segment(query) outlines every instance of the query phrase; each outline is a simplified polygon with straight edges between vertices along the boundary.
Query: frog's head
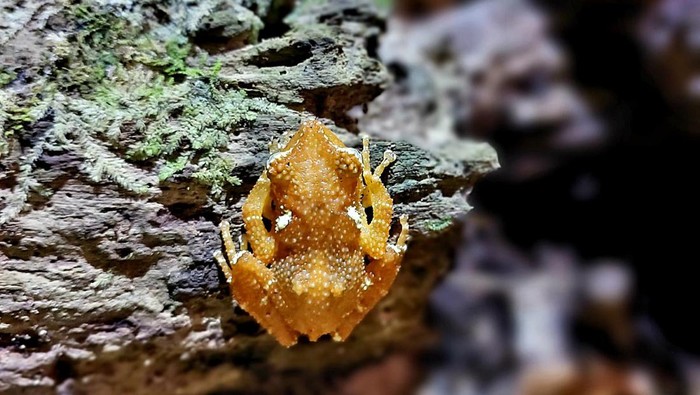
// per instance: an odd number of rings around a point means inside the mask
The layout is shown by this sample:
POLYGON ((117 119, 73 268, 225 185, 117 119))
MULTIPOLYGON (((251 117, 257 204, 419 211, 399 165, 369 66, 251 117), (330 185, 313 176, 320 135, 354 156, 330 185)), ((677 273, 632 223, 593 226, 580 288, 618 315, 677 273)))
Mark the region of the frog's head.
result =
POLYGON ((318 121, 314 120, 303 124, 285 145, 283 149, 272 154, 267 163, 267 176, 271 183, 272 198, 280 205, 300 216, 315 215, 343 210, 349 204, 348 200, 357 199, 361 184, 362 160, 360 153, 356 150, 345 146, 332 131, 318 121))
POLYGON ((356 149, 346 147, 340 139, 328 128, 319 121, 315 119, 304 122, 294 134, 282 137, 270 146, 272 153, 266 164, 267 175, 273 184, 288 181, 294 178, 304 180, 308 183, 317 178, 321 180, 326 179, 330 174, 339 169, 352 173, 359 174, 361 170, 361 155, 356 149))
POLYGON ((270 143, 270 151, 271 155, 267 163, 267 168, 288 155, 292 151, 298 151, 305 150, 312 154, 324 151, 330 154, 339 147, 346 147, 343 143, 333 132, 317 119, 312 119, 302 123, 299 129, 284 134, 270 143))

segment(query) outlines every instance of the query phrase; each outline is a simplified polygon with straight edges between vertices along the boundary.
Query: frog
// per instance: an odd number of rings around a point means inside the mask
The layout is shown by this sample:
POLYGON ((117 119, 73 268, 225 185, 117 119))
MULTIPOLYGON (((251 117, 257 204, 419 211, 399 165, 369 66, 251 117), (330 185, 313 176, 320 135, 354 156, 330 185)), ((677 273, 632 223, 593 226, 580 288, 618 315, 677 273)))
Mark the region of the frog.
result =
POLYGON ((381 163, 372 171, 370 165, 369 136, 362 137, 362 152, 347 146, 319 120, 310 120, 302 123, 296 132, 286 134, 270 146, 271 154, 262 173, 244 202, 242 212, 245 233, 240 239, 238 251, 231 235, 231 224, 225 219, 219 225, 224 251, 216 251, 214 256, 229 286, 232 298, 282 345, 289 348, 304 336, 313 343, 326 334, 336 341, 344 341, 371 310, 388 292, 396 278, 407 246, 409 228, 407 215, 399 216, 400 230, 395 242, 389 240, 393 214, 393 201, 381 179, 383 172, 398 157, 390 150, 385 151, 381 163))

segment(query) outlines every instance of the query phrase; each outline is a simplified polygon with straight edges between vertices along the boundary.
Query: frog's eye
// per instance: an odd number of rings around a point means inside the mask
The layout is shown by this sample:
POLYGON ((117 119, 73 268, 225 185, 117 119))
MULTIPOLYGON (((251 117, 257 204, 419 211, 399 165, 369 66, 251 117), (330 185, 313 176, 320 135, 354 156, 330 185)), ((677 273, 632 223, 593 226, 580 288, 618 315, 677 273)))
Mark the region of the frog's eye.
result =
POLYGON ((285 158, 289 155, 291 151, 289 150, 285 150, 287 151, 280 151, 272 154, 268 159, 265 166, 268 171, 273 167, 279 167, 281 162, 285 162, 285 158))
POLYGON ((339 149, 340 154, 336 160, 336 168, 341 171, 348 172, 352 174, 359 174, 362 170, 361 158, 360 154, 357 150, 350 148, 339 149))
POLYGON ((268 177, 272 180, 289 180, 291 177, 291 163, 283 158, 277 158, 267 162, 267 171, 268 177))

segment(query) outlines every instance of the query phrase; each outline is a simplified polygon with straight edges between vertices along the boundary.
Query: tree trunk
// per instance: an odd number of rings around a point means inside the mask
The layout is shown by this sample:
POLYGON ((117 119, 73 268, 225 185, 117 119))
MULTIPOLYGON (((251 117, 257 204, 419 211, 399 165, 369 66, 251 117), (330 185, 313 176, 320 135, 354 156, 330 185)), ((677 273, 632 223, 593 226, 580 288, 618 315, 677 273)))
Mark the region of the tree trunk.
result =
POLYGON ((356 127, 346 112, 371 101, 390 83, 387 71, 373 53, 384 22, 370 5, 348 1, 316 6, 303 3, 293 10, 290 1, 206 0, 202 2, 92 1, 9 0, 0 22, 0 286, 0 393, 217 393, 226 391, 310 393, 324 391, 332 384, 332 377, 399 349, 418 349, 428 341, 424 318, 428 294, 449 265, 454 222, 470 209, 465 196, 478 177, 498 167, 494 152, 486 145, 456 141, 448 151, 429 151, 404 142, 372 141, 373 167, 390 144, 400 158, 387 170, 386 183, 395 203, 395 214, 409 214, 412 238, 398 278, 390 293, 364 320, 345 343, 324 340, 284 349, 235 303, 211 254, 222 247, 217 225, 225 217, 240 231, 242 201, 263 169, 270 139, 297 128, 303 120, 319 116, 350 146, 359 146, 356 127))

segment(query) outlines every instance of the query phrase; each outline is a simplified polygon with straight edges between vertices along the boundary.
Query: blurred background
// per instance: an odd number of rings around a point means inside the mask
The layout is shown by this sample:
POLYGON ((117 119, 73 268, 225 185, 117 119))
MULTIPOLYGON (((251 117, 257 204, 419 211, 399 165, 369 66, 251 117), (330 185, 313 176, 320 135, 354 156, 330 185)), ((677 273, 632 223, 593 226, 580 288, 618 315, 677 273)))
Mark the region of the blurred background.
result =
POLYGON ((396 83, 368 106, 352 113, 362 130, 391 138, 443 149, 456 139, 474 138, 490 142, 498 150, 502 168, 478 183, 470 198, 476 209, 463 221, 462 238, 454 257, 454 268, 433 295, 431 313, 436 345, 427 355, 399 355, 357 373, 344 386, 346 393, 490 394, 700 394, 700 352, 695 267, 699 262, 698 233, 700 194, 695 186, 700 157, 700 1, 694 0, 489 0, 483 1, 407 0, 379 4, 390 12, 377 53, 393 74, 396 83))
MULTIPOLYGON (((700 193, 695 185, 700 169, 700 0, 338 0, 331 15, 347 19, 343 42, 312 46, 317 51, 352 49, 348 56, 330 57, 334 64, 360 58, 371 78, 288 87, 290 104, 299 92, 321 92, 332 87, 338 97, 358 95, 355 104, 375 95, 384 79, 374 57, 383 61, 394 80, 373 102, 351 109, 343 128, 393 140, 405 140, 445 156, 466 145, 453 143, 466 139, 489 142, 498 151, 501 168, 478 181, 468 197, 475 210, 461 220, 454 245, 452 266, 430 297, 428 349, 400 351, 383 358, 383 347, 376 350, 376 363, 318 379, 339 395, 700 395, 700 321, 697 317, 700 283, 695 265, 700 264, 700 193), (386 13, 386 21, 366 9, 369 2, 386 13), (359 31, 382 27, 380 38, 359 31), (364 86, 360 93, 348 89, 348 81, 364 86)), ((41 192, 31 201, 36 212, 9 230, 32 237, 0 236, 19 275, 4 277, 6 322, 0 322, 0 348, 14 387, 9 393, 79 394, 82 387, 111 393, 143 383, 142 393, 186 382, 185 393, 229 394, 225 389, 289 381, 301 393, 319 393, 301 368, 273 378, 274 363, 319 364, 314 353, 292 350, 267 366, 260 362, 271 353, 272 340, 256 340, 264 332, 240 310, 234 311, 223 280, 210 256, 221 245, 212 220, 222 213, 205 206, 200 188, 188 192, 195 167, 182 163, 162 180, 186 169, 188 177, 165 182, 159 205, 136 204, 108 188, 109 213, 86 222, 63 207, 97 199, 97 192, 79 180, 69 184, 87 158, 92 181, 104 182, 122 167, 137 174, 121 184, 147 184, 138 167, 110 153, 118 137, 130 145, 147 129, 134 119, 189 110, 192 114, 227 99, 234 108, 245 101, 237 95, 219 97, 198 80, 204 72, 185 63, 194 52, 188 41, 217 44, 207 50, 224 58, 230 79, 246 71, 284 64, 289 48, 295 70, 302 70, 312 51, 289 38, 259 50, 262 55, 224 54, 252 42, 286 33, 283 17, 297 5, 324 6, 323 0, 269 0, 278 6, 262 21, 248 8, 263 1, 234 0, 232 9, 199 6, 200 16, 186 17, 197 1, 173 2, 159 10, 157 1, 98 0, 83 8, 80 1, 17 0, 6 6, 0 0, 0 30, 11 25, 30 30, 9 42, 12 77, 0 83, 19 90, 15 124, 17 145, 10 162, 23 178, 3 181, 2 193, 20 189, 16 215, 24 208, 34 167, 43 183, 66 192, 53 209, 41 192), (61 125, 85 124, 87 132, 74 132, 71 146, 41 158, 53 118, 61 125), (116 52, 152 21, 157 42, 132 52, 116 52), (59 101, 30 90, 59 78, 71 68, 59 101), (76 260, 36 252, 59 240, 71 240, 66 249, 76 260), (36 223, 40 209, 66 222, 44 232, 36 223), (112 28, 112 21, 138 16, 141 9, 150 9, 132 33, 125 23, 112 28), (89 294, 84 318, 67 308, 89 294), (52 289, 67 288, 56 298, 60 315, 39 310, 54 303, 52 289), (113 81, 122 81, 102 94, 100 103, 88 93, 113 81), (107 153, 112 173, 102 170, 94 152, 107 153), (213 10, 222 11, 224 25, 207 25, 213 10), (129 292, 117 305, 103 302, 124 289, 129 292), (35 267, 50 261, 56 268, 45 277, 35 267), (227 24, 240 28, 231 40, 219 29, 227 24), (145 79, 144 90, 130 88, 139 75, 145 79), (195 105, 175 100, 180 88, 195 105), (85 120, 110 109, 93 127, 85 120), (148 56, 121 70, 143 50, 148 56), (39 278, 29 295, 26 278, 39 278), (75 15, 57 10, 72 3, 75 15), (157 100, 140 109, 154 90, 157 100), (118 387, 131 374, 135 385, 118 387), (109 9, 123 10, 125 14, 107 15, 109 9), (69 228, 83 223, 87 233, 69 228), (84 108, 65 104, 78 99, 84 108), (185 41, 165 41, 171 34, 185 41), (93 8, 104 12, 82 15, 93 8)), ((241 175, 261 159, 253 156, 265 142, 236 134, 231 140, 241 153, 241 175)), ((347 107, 309 94, 316 110, 334 118, 347 107)), ((251 75, 264 91, 286 85, 285 76, 251 75)), ((218 121, 187 115, 218 133, 218 121)), ((224 133, 223 143, 207 143, 210 150, 223 150, 230 140, 224 133)), ((228 174, 234 164, 223 161, 218 172, 228 174)), ((317 39, 312 29, 298 36, 305 40, 317 39)), ((242 124, 244 116, 233 114, 230 123, 242 124)))

